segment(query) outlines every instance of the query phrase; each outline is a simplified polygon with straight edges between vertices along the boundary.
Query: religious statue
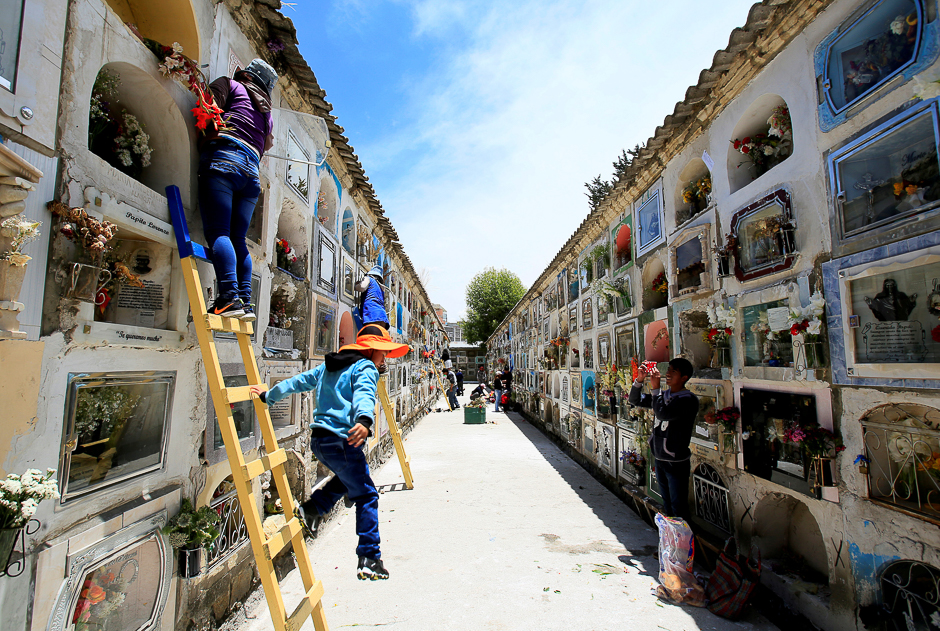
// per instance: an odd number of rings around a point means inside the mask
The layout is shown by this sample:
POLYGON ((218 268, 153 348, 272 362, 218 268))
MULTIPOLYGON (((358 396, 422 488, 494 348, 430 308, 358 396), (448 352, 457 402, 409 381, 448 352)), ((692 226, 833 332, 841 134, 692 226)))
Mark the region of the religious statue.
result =
POLYGON ((887 277, 884 281, 882 290, 873 298, 866 297, 865 301, 878 321, 906 321, 916 306, 917 293, 908 295, 898 290, 896 280, 887 277))

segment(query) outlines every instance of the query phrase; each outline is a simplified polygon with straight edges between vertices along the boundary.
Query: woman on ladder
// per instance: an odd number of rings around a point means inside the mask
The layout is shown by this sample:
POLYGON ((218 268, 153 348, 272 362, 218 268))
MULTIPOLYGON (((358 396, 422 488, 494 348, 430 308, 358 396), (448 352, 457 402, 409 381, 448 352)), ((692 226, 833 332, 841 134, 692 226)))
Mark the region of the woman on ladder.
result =
POLYGON ((245 241, 252 214, 261 192, 259 173, 260 158, 273 144, 271 93, 278 77, 273 68, 261 59, 254 59, 245 70, 236 72, 233 79, 221 77, 212 82, 209 87, 216 105, 223 110, 224 128, 208 131, 201 148, 199 171, 199 202, 205 236, 208 243, 217 280, 217 296, 207 310, 210 314, 252 321, 256 319, 251 299, 251 282, 252 260, 245 241))

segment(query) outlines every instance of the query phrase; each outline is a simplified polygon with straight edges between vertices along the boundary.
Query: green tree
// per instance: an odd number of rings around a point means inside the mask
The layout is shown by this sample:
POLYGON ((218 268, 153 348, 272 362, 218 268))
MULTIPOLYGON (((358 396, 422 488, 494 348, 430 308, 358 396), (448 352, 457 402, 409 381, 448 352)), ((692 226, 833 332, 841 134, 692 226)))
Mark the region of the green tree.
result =
POLYGON ((467 286, 466 294, 467 314, 465 322, 464 334, 468 343, 482 343, 486 341, 510 311, 524 295, 526 290, 518 276, 507 269, 497 269, 490 267, 477 274, 467 286))

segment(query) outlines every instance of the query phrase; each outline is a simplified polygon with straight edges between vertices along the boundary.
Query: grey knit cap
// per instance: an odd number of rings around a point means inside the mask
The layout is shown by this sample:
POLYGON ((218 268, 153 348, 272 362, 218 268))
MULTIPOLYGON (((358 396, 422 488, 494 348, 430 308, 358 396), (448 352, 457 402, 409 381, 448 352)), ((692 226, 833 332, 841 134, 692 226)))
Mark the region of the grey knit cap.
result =
POLYGON ((270 96, 278 79, 278 74, 270 65, 261 59, 253 59, 244 70, 254 76, 266 89, 270 96))

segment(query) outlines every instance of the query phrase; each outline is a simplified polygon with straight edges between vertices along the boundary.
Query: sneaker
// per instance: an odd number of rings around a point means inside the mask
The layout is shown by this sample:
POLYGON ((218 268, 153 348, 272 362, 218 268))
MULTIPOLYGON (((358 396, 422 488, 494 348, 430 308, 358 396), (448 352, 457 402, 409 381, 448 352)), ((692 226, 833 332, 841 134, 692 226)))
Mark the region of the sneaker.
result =
POLYGON ((355 502, 348 497, 348 495, 345 495, 343 499, 345 507, 347 508, 351 508, 355 506, 355 502))
POLYGON ((234 298, 222 297, 218 297, 213 304, 208 307, 207 312, 212 315, 236 318, 240 317, 245 314, 244 305, 238 296, 234 298))
POLYGON ((383 580, 389 578, 389 573, 385 568, 383 562, 379 559, 373 559, 360 555, 358 564, 357 577, 361 580, 383 580))
POLYGON ((306 535, 311 537, 315 535, 322 517, 313 506, 309 506, 305 509, 303 505, 297 505, 295 509, 295 515, 301 522, 306 535))
POLYGON ((243 308, 244 314, 238 317, 243 321, 252 322, 256 321, 257 317, 254 311, 254 305, 250 303, 242 301, 243 308))

